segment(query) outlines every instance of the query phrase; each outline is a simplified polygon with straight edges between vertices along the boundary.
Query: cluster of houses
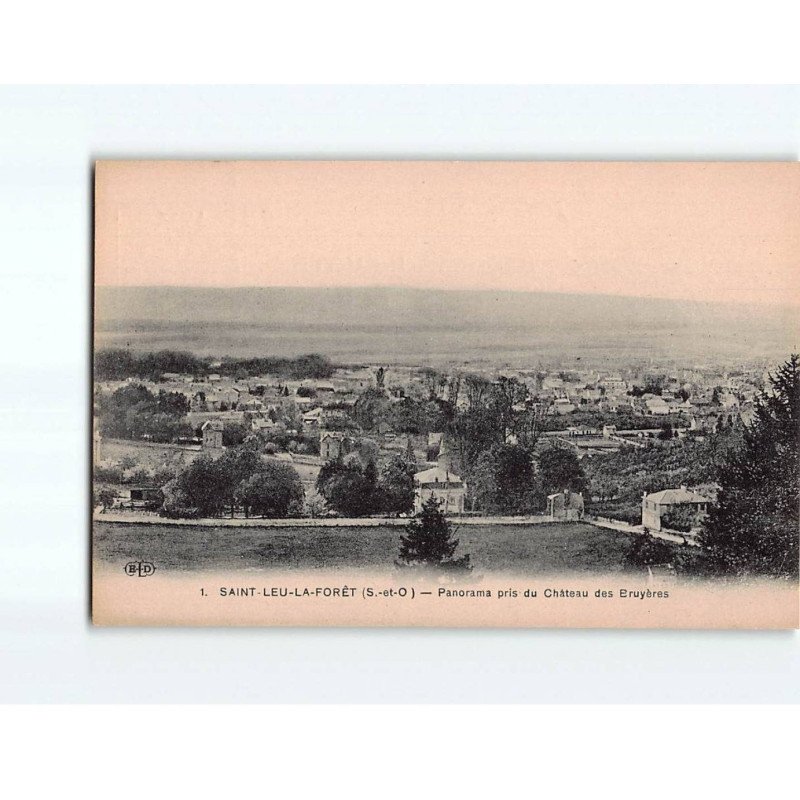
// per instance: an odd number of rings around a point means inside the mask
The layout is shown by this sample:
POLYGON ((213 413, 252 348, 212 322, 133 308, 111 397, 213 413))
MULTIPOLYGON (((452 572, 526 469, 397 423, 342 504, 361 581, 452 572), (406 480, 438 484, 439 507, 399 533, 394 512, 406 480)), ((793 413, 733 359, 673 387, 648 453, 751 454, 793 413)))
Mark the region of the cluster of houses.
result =
MULTIPOLYGON (((564 417, 567 425, 569 416, 577 412, 624 413, 654 417, 682 417, 687 429, 700 432, 716 430, 720 424, 729 424, 737 418, 749 421, 753 413, 753 401, 768 377, 760 368, 733 374, 709 368, 676 370, 675 374, 658 376, 658 392, 645 390, 652 385, 652 376, 647 369, 620 372, 592 370, 572 371, 504 371, 504 376, 515 378, 526 385, 533 403, 542 408, 547 416, 564 417)), ((436 393, 440 399, 451 400, 447 383, 443 382, 436 393)), ((469 402, 463 393, 456 398, 456 405, 463 407, 469 402)))
POLYGON ((746 422, 753 412, 753 402, 761 384, 759 374, 732 377, 725 373, 685 371, 679 376, 672 376, 664 380, 659 392, 636 391, 637 386, 647 385, 647 378, 645 374, 635 372, 624 377, 619 373, 584 372, 569 379, 550 375, 533 381, 529 388, 547 407, 547 414, 565 416, 581 410, 591 410, 601 412, 625 412, 656 417, 681 415, 691 430, 713 430, 721 422, 725 423, 741 416, 746 422))
MULTIPOLYGON (((446 379, 433 384, 420 368, 408 366, 385 368, 368 366, 339 368, 330 379, 289 380, 271 376, 236 378, 213 373, 202 379, 191 375, 165 374, 159 382, 139 381, 153 391, 179 392, 186 397, 189 408, 188 420, 201 434, 192 444, 199 450, 217 454, 222 453, 225 425, 236 423, 255 433, 267 433, 275 429, 319 436, 319 456, 314 459, 316 467, 329 460, 343 457, 357 448, 361 436, 353 422, 353 408, 366 388, 379 388, 388 402, 400 402, 407 397, 448 399, 449 386, 446 379)), ((683 424, 673 425, 674 435, 710 431, 740 419, 748 423, 753 413, 753 402, 766 376, 759 372, 721 373, 710 369, 682 370, 659 380, 659 394, 635 389, 649 384, 646 371, 524 371, 504 373, 526 384, 531 400, 550 416, 565 417, 562 430, 545 433, 543 441, 554 435, 584 456, 610 452, 626 445, 642 447, 659 434, 660 428, 626 430, 609 423, 598 427, 570 424, 570 415, 579 411, 622 412, 653 417, 679 417, 683 424)), ((464 513, 467 488, 462 478, 453 472, 444 452, 441 432, 418 436, 398 434, 383 424, 370 434, 384 457, 398 451, 411 455, 424 467, 414 476, 416 512, 431 495, 440 501, 448 514, 464 513), (430 461, 430 452, 439 450, 439 460, 430 461)), ((700 519, 712 501, 707 494, 682 487, 649 494, 642 500, 642 526, 661 531, 663 516, 675 505, 692 506, 700 519)), ((583 497, 562 492, 548 497, 548 515, 561 519, 580 519, 583 515, 583 497)), ((113 391, 126 382, 112 380, 99 385, 100 390, 113 391)), ((460 407, 468 401, 464 393, 454 398, 460 407)), ((303 476, 310 485, 314 476, 303 476)))
MULTIPOLYGON (((352 425, 352 410, 365 388, 379 387, 389 402, 400 402, 406 397, 427 398, 432 393, 441 399, 454 399, 460 407, 468 402, 464 392, 456 398, 448 398, 450 387, 446 379, 432 386, 418 367, 402 366, 387 368, 364 367, 338 368, 331 379, 292 381, 268 375, 238 379, 213 373, 200 380, 196 376, 167 373, 160 382, 138 381, 154 391, 176 392, 185 395, 190 409, 188 420, 196 429, 209 419, 240 424, 255 432, 267 432, 276 428, 301 429, 307 433, 343 430, 352 425)), ((674 375, 659 378, 659 394, 635 389, 649 384, 646 371, 610 372, 591 370, 570 373, 538 370, 509 373, 527 386, 532 403, 551 416, 565 417, 564 427, 570 431, 569 415, 579 411, 606 413, 619 412, 684 420, 678 428, 700 432, 710 431, 739 419, 748 422, 753 415, 753 400, 765 377, 758 372, 730 374, 707 370, 683 370, 674 375)), ((613 447, 614 437, 593 434, 599 451, 613 447)), ((112 391, 125 382, 108 382, 98 387, 112 391)))
MULTIPOLYGON (((434 497, 446 515, 454 516, 464 514, 467 489, 465 481, 451 469, 444 441, 440 441, 441 449, 437 461, 414 474, 414 514, 420 513, 425 502, 434 497)), ((692 529, 698 528, 715 498, 718 487, 710 486, 690 488, 682 486, 644 494, 642 501, 642 528, 657 532, 668 530, 665 520, 676 508, 687 509, 692 519, 692 529)), ((580 520, 584 518, 584 499, 582 493, 566 490, 548 496, 546 513, 553 520, 580 520)), ((116 507, 137 510, 147 509, 161 500, 158 490, 151 487, 130 485, 119 488, 116 507)), ((216 420, 207 420, 202 427, 202 450, 213 455, 220 455, 224 450, 222 439, 223 424, 216 420)), ((325 449, 321 456, 322 460, 333 459, 346 455, 353 446, 353 440, 344 433, 331 432, 324 435, 325 449)))

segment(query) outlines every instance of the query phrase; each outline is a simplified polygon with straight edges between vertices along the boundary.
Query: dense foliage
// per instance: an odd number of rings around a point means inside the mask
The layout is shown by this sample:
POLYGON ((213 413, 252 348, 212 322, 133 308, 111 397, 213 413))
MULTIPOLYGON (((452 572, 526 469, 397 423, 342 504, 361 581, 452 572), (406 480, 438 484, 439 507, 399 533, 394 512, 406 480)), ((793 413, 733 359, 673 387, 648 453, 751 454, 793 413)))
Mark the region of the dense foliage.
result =
POLYGON ((185 417, 190 407, 186 398, 182 393, 161 391, 156 395, 144 386, 131 384, 118 389, 112 394, 100 394, 97 399, 100 431, 103 436, 110 437, 138 439, 144 438, 157 442, 169 442, 181 436, 191 436, 194 432, 185 417))
POLYGON ((379 513, 382 505, 378 484, 377 470, 374 463, 370 462, 364 467, 358 459, 344 461, 340 460, 330 461, 323 465, 318 475, 316 485, 318 491, 331 509, 346 517, 355 517, 379 513))
POLYGON ((201 377, 214 373, 231 377, 245 377, 269 374, 292 379, 318 379, 332 377, 336 367, 324 356, 317 354, 300 355, 294 358, 270 357, 242 359, 226 358, 217 363, 212 358, 200 358, 190 353, 167 350, 155 352, 135 353, 122 349, 103 349, 95 354, 95 379, 100 380, 121 380, 134 377, 158 380, 166 373, 186 374, 201 377))
POLYGON ((686 505, 677 505, 669 508, 661 517, 661 524, 663 528, 684 533, 688 533, 697 527, 700 519, 698 512, 692 506, 686 505))
POLYGON ((386 414, 385 420, 395 432, 406 434, 424 434, 442 431, 451 417, 452 411, 449 404, 441 401, 431 400, 420 400, 408 397, 391 405, 386 414))
POLYGON ((625 447, 613 453, 599 455, 583 460, 589 483, 588 493, 599 500, 599 504, 591 509, 595 514, 628 519, 613 513, 615 508, 622 512, 640 516, 642 494, 680 485, 695 486, 716 481, 720 464, 741 444, 743 431, 740 426, 698 438, 655 440, 646 448, 625 447))
POLYGON ((718 469, 718 480, 721 487, 716 504, 712 507, 701 532, 701 543, 705 551, 705 562, 713 570, 727 574, 798 577, 798 546, 800 518, 800 359, 794 354, 771 378, 771 390, 763 394, 757 404, 754 422, 744 432, 742 446, 729 454, 718 469))
POLYGON ((441 503, 431 496, 423 505, 421 513, 409 522, 401 539, 398 566, 405 566, 430 568, 452 572, 467 572, 471 570, 470 555, 453 558, 460 541, 454 537, 453 525, 449 523, 441 509, 441 503))
POLYGON ((581 463, 576 454, 571 448, 554 445, 543 450, 538 456, 539 478, 545 495, 566 491, 579 492, 585 492, 587 483, 581 463))
POLYGON ((103 349, 95 354, 94 364, 95 378, 99 380, 122 380, 133 377, 157 379, 164 373, 204 374, 205 363, 190 353, 166 350, 136 354, 124 349, 103 349))
POLYGON ((263 516, 280 517, 301 513, 304 494, 298 473, 289 465, 263 460, 256 451, 246 446, 228 449, 219 459, 200 456, 180 472, 175 479, 163 487, 164 499, 163 510, 166 515, 176 517, 216 517, 228 509, 232 517, 239 507, 248 516, 255 514, 263 516))
POLYGON ((627 563, 631 566, 640 567, 672 565, 675 560, 676 547, 661 539, 654 538, 649 535, 637 535, 634 540, 626 556, 627 563))
POLYGON ((297 472, 289 465, 277 462, 267 461, 262 463, 256 471, 237 486, 234 495, 235 502, 244 508, 246 516, 257 515, 263 517, 276 518, 283 517, 290 513, 300 513, 304 498, 304 492, 297 472))
POLYGON ((356 456, 330 461, 323 465, 319 473, 316 484, 317 489, 329 508, 347 518, 381 513, 394 514, 407 513, 412 510, 414 497, 413 477, 416 465, 401 455, 397 455, 385 464, 379 476, 374 459, 364 462, 356 456))
POLYGON ((494 446, 480 456, 473 472, 471 490, 475 501, 480 509, 489 513, 514 514, 528 514, 541 509, 545 498, 537 490, 534 474, 534 466, 530 451, 520 445, 503 444, 494 446))

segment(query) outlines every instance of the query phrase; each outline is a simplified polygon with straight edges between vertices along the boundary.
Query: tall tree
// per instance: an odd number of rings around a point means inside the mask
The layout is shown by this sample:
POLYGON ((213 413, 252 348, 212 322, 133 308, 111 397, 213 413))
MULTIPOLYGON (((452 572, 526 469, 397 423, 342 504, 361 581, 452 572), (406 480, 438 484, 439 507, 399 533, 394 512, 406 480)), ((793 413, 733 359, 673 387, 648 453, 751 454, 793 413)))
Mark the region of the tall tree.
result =
POLYGON ((513 423, 513 432, 519 444, 532 451, 537 443, 544 426, 545 416, 545 408, 543 403, 528 403, 524 411, 519 412, 515 415, 513 423))
POLYGON ((448 425, 448 444, 452 443, 452 447, 458 463, 458 468, 462 476, 470 478, 473 470, 481 454, 495 445, 503 443, 502 433, 497 423, 497 418, 489 408, 477 406, 461 410, 448 425))
POLYGON ((416 466, 414 462, 403 456, 398 454, 388 461, 382 469, 380 486, 384 510, 391 513, 406 513, 412 511, 414 500, 414 487, 413 478, 416 466))
POLYGON ((580 462, 575 452, 569 448, 557 446, 552 446, 539 453, 539 477, 542 487, 546 493, 553 493, 568 490, 579 492, 585 491, 586 485, 586 479, 580 462))
POLYGON ((491 383, 482 376, 468 372, 463 378, 463 386, 465 391, 466 401, 469 408, 481 408, 485 406, 490 395, 491 389, 491 383))
POLYGON ((353 416, 360 427, 365 430, 373 430, 380 422, 385 421, 389 413, 390 403, 383 390, 375 387, 367 387, 358 397, 353 408, 353 416))
POLYGON ((346 517, 356 517, 374 513, 380 510, 380 498, 377 485, 377 475, 375 465, 369 464, 363 468, 357 458, 346 463, 340 460, 327 462, 321 469, 315 486, 330 508, 346 517))
POLYGON ((514 377, 509 378, 501 375, 492 385, 491 399, 490 406, 496 417, 501 433, 503 441, 507 440, 509 435, 514 433, 514 425, 517 407, 524 403, 528 398, 528 391, 527 386, 514 377))
POLYGON ((730 453, 718 470, 718 481, 721 488, 702 529, 700 541, 705 551, 705 561, 715 570, 726 574, 794 577, 798 576, 798 526, 800 522, 800 358, 795 353, 770 378, 770 386, 757 401, 753 423, 744 429, 742 447, 730 453))
POLYGON ((221 513, 233 490, 235 483, 230 475, 220 462, 203 455, 196 459, 183 470, 174 482, 174 487, 169 484, 165 488, 165 511, 176 516, 184 516, 178 509, 194 509, 193 515, 204 516, 215 516, 221 513))
POLYGON ((304 491, 297 471, 289 465, 277 462, 265 462, 260 467, 259 471, 242 481, 235 490, 235 499, 245 510, 246 517, 255 514, 265 517, 276 518, 284 517, 291 513, 299 513, 302 508, 304 491))
POLYGON ((460 542, 454 536, 453 525, 449 523, 441 509, 441 502, 432 497, 424 503, 420 514, 409 522, 401 539, 398 565, 431 568, 447 571, 458 571, 467 572, 472 569, 469 554, 454 559, 454 554, 460 542))
POLYGON ((435 369, 428 367, 423 367, 419 372, 420 377, 427 392, 428 399, 432 400, 437 398, 442 390, 447 384, 447 376, 435 369))
POLYGON ((535 489, 534 469, 530 451, 519 445, 502 444, 496 445, 480 456, 474 470, 471 485, 476 500, 480 508, 491 513, 519 514, 532 512, 538 504, 535 489))

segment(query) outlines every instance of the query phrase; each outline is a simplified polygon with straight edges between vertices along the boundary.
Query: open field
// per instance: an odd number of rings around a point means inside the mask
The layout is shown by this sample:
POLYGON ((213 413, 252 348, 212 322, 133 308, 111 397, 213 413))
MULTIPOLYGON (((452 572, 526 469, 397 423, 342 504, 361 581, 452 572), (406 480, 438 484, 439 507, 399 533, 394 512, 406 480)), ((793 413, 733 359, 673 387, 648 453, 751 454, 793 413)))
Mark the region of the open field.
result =
MULTIPOLYGON (((240 528, 119 524, 96 521, 94 532, 94 555, 97 560, 109 565, 121 565, 132 560, 151 561, 160 570, 182 571, 226 569, 259 570, 368 570, 373 572, 393 569, 403 528, 395 527, 240 528)), ((570 522, 532 525, 464 525, 457 531, 460 545, 455 555, 470 553, 476 574, 487 572, 526 575, 582 575, 615 573, 626 571, 625 556, 633 538, 618 532, 599 529, 583 523, 570 522)))
POLYGON ((132 458, 138 466, 152 469, 156 469, 166 464, 175 466, 186 465, 202 453, 200 446, 187 446, 174 444, 154 443, 136 440, 101 438, 95 446, 96 459, 100 462, 106 461, 116 463, 126 458, 132 458))

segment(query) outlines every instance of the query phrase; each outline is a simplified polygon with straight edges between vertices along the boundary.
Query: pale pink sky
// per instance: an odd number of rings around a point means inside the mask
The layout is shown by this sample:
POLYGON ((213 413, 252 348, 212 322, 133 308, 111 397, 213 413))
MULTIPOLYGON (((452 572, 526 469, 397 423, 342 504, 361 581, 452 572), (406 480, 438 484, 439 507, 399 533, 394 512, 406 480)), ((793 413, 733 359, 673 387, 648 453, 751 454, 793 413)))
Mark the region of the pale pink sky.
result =
POLYGON ((796 163, 404 162, 128 162, 98 162, 96 176, 96 281, 98 285, 261 286, 337 286, 392 285, 441 288, 577 292, 791 305, 800 305, 800 165, 796 163))

